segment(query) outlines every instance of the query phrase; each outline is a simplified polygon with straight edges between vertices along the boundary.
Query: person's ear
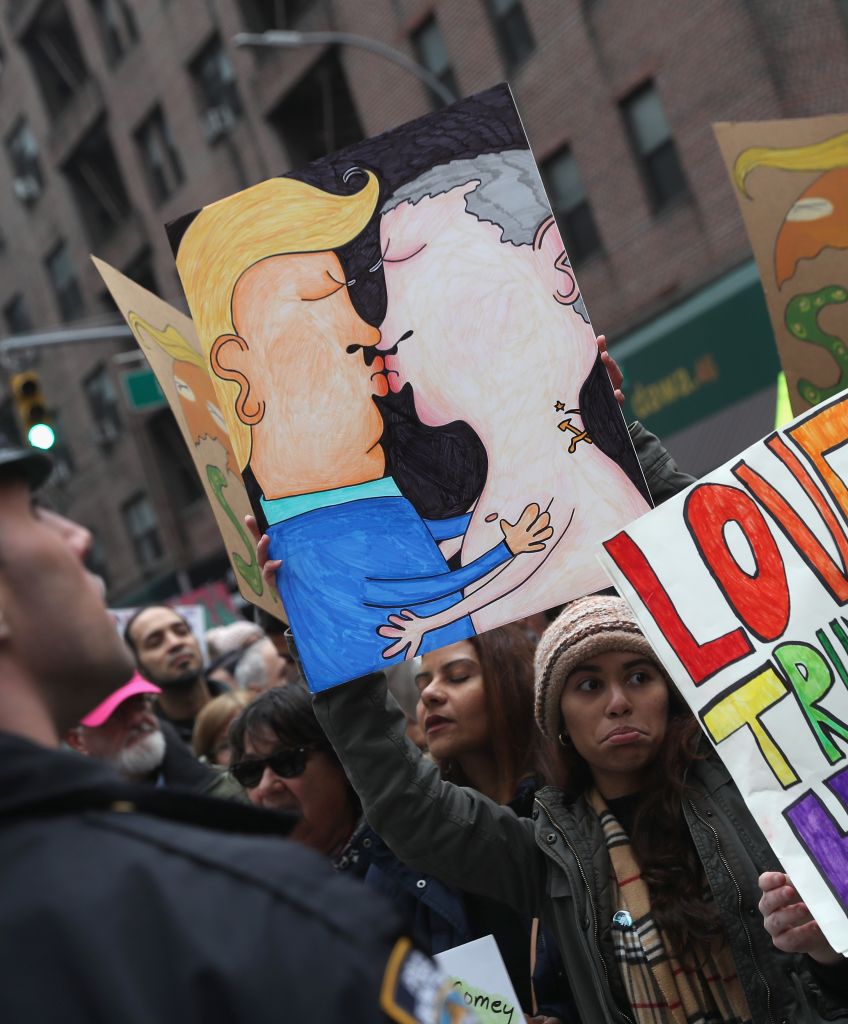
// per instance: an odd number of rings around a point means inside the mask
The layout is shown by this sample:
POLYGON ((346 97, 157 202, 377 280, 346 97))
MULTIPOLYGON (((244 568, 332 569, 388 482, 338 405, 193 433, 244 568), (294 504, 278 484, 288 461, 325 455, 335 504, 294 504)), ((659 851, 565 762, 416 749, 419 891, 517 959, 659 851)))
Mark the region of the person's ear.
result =
POLYGON ((88 750, 86 745, 82 726, 77 726, 67 731, 64 738, 67 745, 76 751, 83 754, 88 754, 88 750))
POLYGON ((575 276, 566 252, 560 233, 553 215, 542 222, 537 229, 533 241, 533 251, 537 254, 543 275, 551 284, 553 298, 560 304, 571 305, 578 301, 580 295, 575 276))
POLYGON ((241 422, 248 426, 252 426, 260 422, 264 416, 266 402, 252 394, 253 389, 248 373, 250 366, 249 346, 245 340, 236 334, 220 335, 213 344, 210 355, 210 362, 213 370, 219 378, 236 383, 239 389, 235 404, 236 414, 241 422))
POLYGON ((2 609, 0 609, 0 644, 1 644, 7 641, 11 638, 11 631, 8 620, 2 609))

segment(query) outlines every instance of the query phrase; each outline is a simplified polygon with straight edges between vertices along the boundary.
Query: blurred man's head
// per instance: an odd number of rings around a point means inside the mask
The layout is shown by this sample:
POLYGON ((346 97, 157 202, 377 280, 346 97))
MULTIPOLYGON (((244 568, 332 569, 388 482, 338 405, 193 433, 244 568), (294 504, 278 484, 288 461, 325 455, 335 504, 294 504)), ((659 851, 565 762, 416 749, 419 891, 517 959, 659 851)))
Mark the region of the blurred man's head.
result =
POLYGON ((202 673, 203 661, 199 645, 187 621, 172 607, 161 605, 152 605, 138 611, 127 623, 124 634, 125 639, 135 655, 138 668, 142 675, 166 691, 185 690, 194 685, 202 673))
POLYGON ((32 451, 5 446, 0 441, 0 727, 49 745, 57 744, 59 736, 81 720, 82 715, 132 675, 132 662, 105 607, 103 581, 89 573, 85 564, 93 539, 87 529, 34 503, 31 492, 48 476, 50 461, 32 451))
POLYGON ((242 654, 234 669, 235 680, 240 687, 253 693, 259 693, 276 686, 286 685, 290 663, 282 658, 270 638, 262 637, 249 646, 242 654))
POLYGON ((122 775, 131 780, 141 779, 158 769, 164 760, 166 745, 153 705, 159 688, 136 674, 131 681, 114 692, 82 719, 78 728, 69 731, 66 738, 69 744, 82 753, 107 761, 122 775))

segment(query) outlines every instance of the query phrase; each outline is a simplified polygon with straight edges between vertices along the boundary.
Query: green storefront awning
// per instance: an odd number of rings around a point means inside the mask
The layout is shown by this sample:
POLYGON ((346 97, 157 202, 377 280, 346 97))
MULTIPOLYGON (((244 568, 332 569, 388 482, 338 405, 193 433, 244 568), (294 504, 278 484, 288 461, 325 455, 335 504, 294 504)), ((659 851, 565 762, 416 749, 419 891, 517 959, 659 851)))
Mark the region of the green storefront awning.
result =
POLYGON ((625 414, 628 419, 639 419, 653 432, 664 438, 775 383, 781 366, 756 265, 752 260, 712 283, 670 310, 620 339, 611 341, 610 349, 624 372, 625 414))

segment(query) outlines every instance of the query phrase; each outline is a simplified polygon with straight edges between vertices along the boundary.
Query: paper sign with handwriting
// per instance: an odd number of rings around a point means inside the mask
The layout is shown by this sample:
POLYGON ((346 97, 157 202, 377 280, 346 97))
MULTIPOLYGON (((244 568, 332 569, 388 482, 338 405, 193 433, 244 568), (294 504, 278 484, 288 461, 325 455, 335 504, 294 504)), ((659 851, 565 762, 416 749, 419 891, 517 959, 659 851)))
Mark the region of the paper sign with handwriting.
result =
POLYGON ((761 829, 835 949, 848 951, 848 614, 848 392, 843 392, 770 435, 659 508, 604 543, 601 559, 620 592, 631 604, 643 630, 727 766, 761 829))
POLYGON ((447 974, 454 979, 454 986, 465 1002, 475 1013, 481 1024, 519 1024, 524 1019, 521 1009, 495 939, 489 935, 435 955, 435 959, 447 974))

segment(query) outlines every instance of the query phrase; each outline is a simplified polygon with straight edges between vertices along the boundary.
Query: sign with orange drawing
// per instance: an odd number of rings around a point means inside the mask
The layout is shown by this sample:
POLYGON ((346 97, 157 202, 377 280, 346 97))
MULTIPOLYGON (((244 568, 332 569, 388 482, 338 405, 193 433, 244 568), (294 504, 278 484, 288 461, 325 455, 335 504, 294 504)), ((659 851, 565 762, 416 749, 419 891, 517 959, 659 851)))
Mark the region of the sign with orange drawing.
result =
POLYGON ((255 545, 244 526, 244 517, 252 510, 235 458, 213 386, 190 319, 101 260, 93 257, 95 265, 148 361, 175 416, 196 467, 220 531, 240 592, 245 599, 278 618, 286 618, 277 593, 264 583, 257 561, 255 545))
POLYGON ((848 114, 794 120, 719 124, 713 126, 734 186, 758 266, 781 359, 786 375, 791 406, 795 415, 848 388, 848 114))
POLYGON ((601 559, 619 591, 629 601, 645 633, 728 768, 761 829, 835 949, 848 951, 848 514, 848 390, 817 405, 605 543, 601 559))
POLYGON ((269 534, 271 557, 282 561, 277 578, 309 684, 316 691, 596 590, 604 581, 592 551, 595 541, 649 509, 648 491, 603 364, 579 289, 507 85, 503 85, 209 205, 169 225, 172 247, 205 359, 212 369, 218 401, 258 519, 269 534))

